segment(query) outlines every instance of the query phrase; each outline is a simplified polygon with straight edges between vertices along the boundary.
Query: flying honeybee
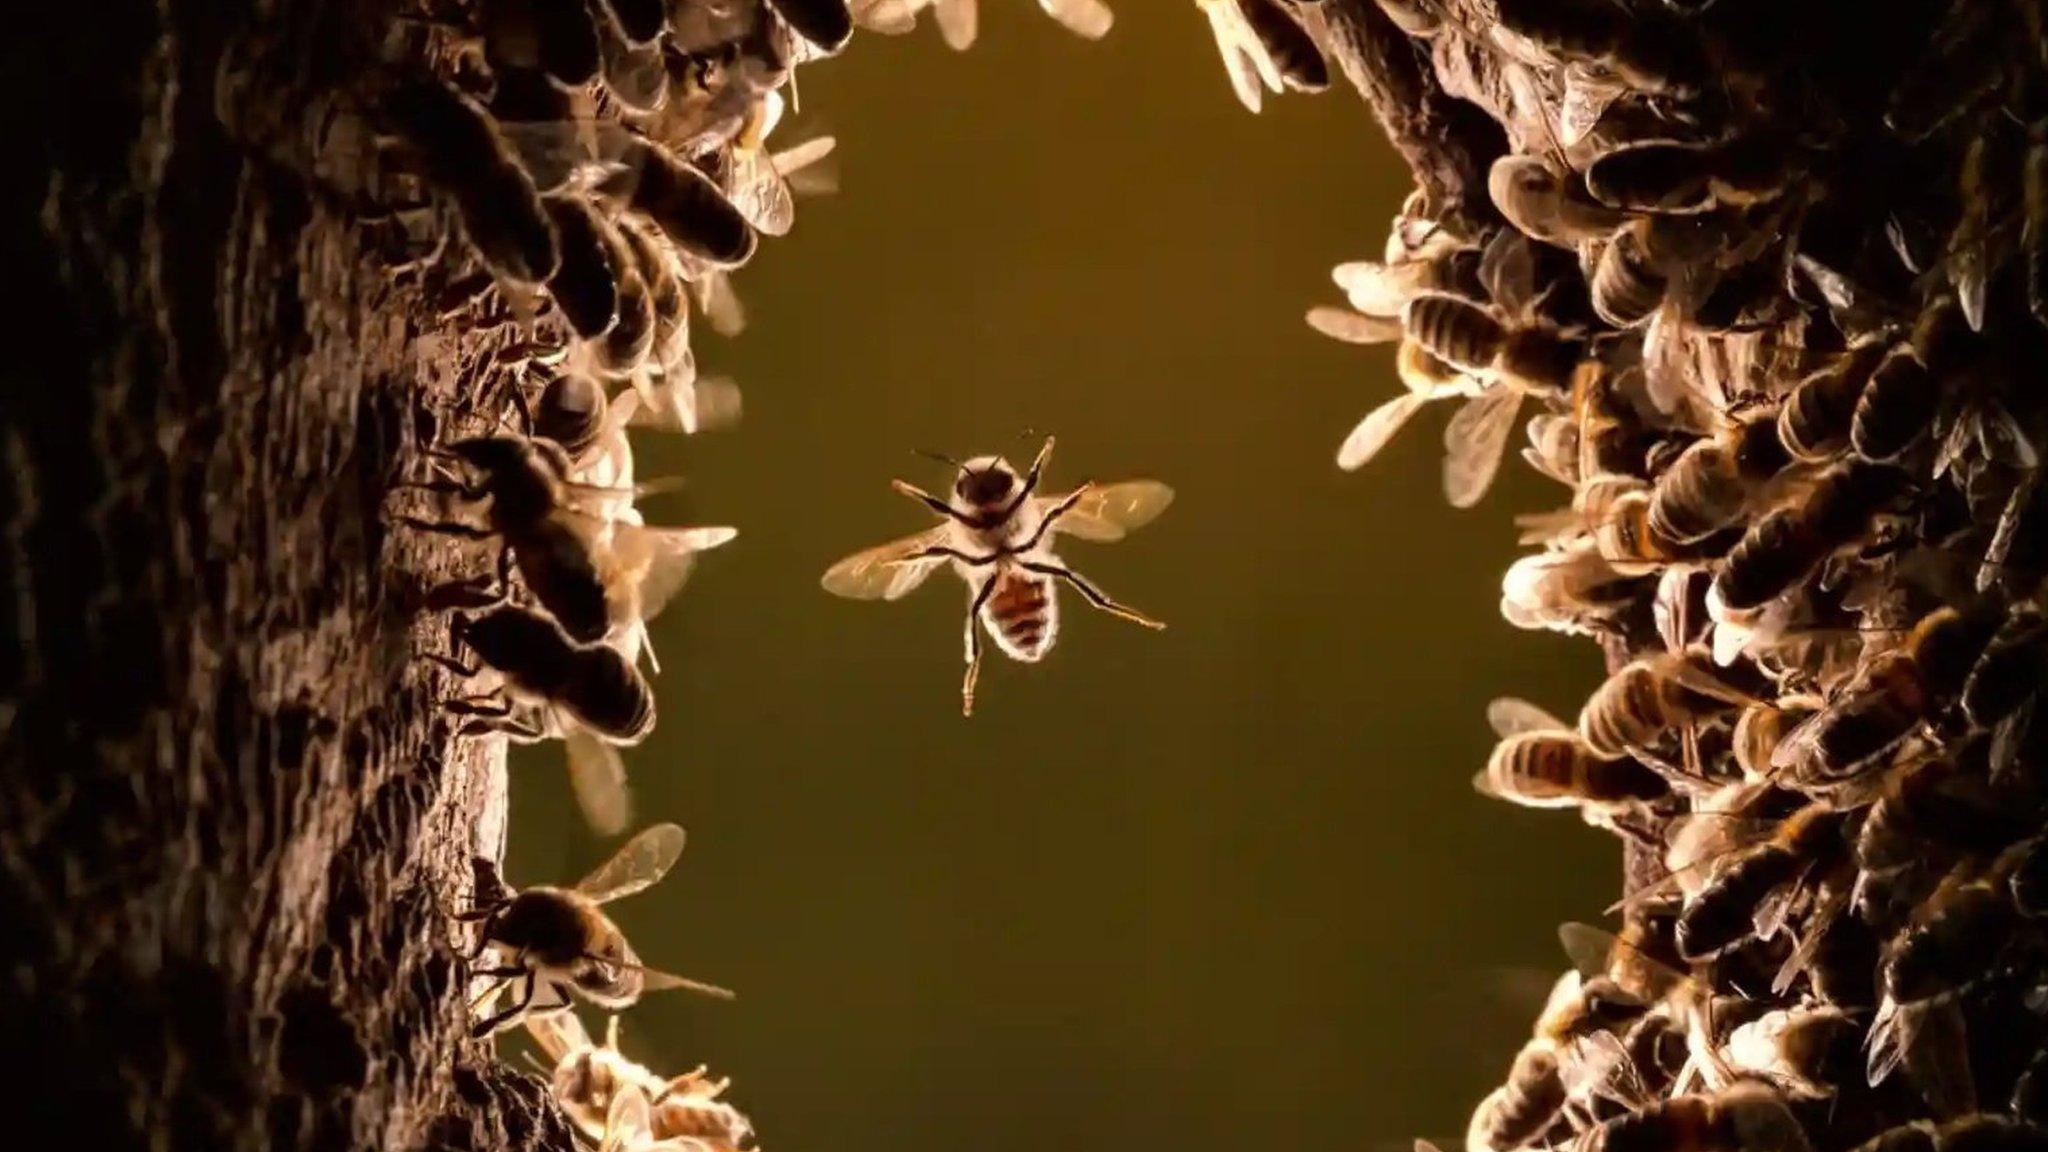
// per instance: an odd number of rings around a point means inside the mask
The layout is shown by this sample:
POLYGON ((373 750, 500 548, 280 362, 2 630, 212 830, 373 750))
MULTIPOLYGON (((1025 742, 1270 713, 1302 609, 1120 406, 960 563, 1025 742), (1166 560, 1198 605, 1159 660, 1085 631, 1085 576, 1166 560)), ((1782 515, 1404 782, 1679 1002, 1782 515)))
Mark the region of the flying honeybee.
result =
POLYGON ((1523 806, 1539 808, 1579 808, 1588 824, 1612 828, 1616 819, 1640 811, 1646 803, 1668 794, 1669 788, 1660 776, 1633 759, 1597 756, 1576 730, 1526 700, 1505 697, 1494 700, 1487 709, 1488 720, 1500 738, 1484 770, 1474 777, 1474 787, 1483 794, 1523 806))
POLYGON ((516 983, 511 1005, 476 1022, 471 1033, 482 1038, 512 1025, 529 1014, 568 1011, 571 993, 601 1007, 617 1010, 632 1006, 644 993, 679 988, 730 999, 730 991, 645 967, 619 928, 602 910, 603 905, 653 886, 670 870, 683 849, 686 834, 674 824, 657 824, 634 836, 601 866, 570 888, 543 886, 529 888, 461 914, 462 919, 481 921, 479 954, 494 952, 498 963, 475 973, 498 982, 484 998, 486 1002, 516 983))
POLYGON ((736 1149, 752 1141, 752 1121, 721 1097, 731 1082, 706 1076, 703 1066, 675 1077, 665 1077, 622 1055, 618 1040, 619 1016, 609 1016, 604 1043, 594 1043, 573 1011, 526 1016, 525 1026, 550 1061, 550 1092, 582 1133, 593 1141, 601 1141, 614 1129, 612 1108, 622 1094, 639 1093, 645 1104, 644 1122, 639 1128, 653 1141, 702 1140, 721 1150, 736 1149))
POLYGON ((1114 541, 1157 517, 1172 502, 1173 490, 1158 481, 1140 480, 1101 485, 1088 482, 1057 498, 1034 495, 1054 442, 1050 436, 1022 478, 1005 459, 983 455, 961 463, 950 501, 941 500, 899 479, 892 486, 946 519, 932 529, 850 555, 832 566, 821 579, 826 591, 846 598, 895 600, 909 593, 948 561, 969 587, 969 603, 965 625, 966 670, 962 686, 962 713, 971 715, 982 653, 977 617, 1000 649, 1013 659, 1030 663, 1044 658, 1056 639, 1058 619, 1054 580, 1065 580, 1090 604, 1120 618, 1157 630, 1165 625, 1114 601, 1052 552, 1052 536, 1060 531, 1085 540, 1114 541))

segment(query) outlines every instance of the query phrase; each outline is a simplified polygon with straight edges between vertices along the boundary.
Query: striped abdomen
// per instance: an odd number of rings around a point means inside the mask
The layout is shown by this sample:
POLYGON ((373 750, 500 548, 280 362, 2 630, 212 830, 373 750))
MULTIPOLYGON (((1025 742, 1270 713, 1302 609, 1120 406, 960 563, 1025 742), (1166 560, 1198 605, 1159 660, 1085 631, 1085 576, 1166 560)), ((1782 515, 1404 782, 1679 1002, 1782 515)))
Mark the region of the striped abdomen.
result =
POLYGON ((1042 658, 1053 644, 1057 630, 1057 611, 1050 578, 1010 568, 997 577, 999 584, 982 608, 982 618, 988 632, 1005 653, 1018 661, 1034 662, 1042 658))

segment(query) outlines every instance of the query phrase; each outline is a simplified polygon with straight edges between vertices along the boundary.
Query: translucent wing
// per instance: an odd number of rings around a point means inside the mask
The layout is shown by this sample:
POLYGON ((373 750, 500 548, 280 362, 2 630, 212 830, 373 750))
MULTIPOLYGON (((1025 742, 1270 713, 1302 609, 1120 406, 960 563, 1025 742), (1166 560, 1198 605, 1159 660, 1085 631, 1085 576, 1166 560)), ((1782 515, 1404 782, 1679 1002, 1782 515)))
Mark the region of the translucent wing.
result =
POLYGON ((1559 113, 1558 135, 1560 144, 1568 148, 1577 144, 1590 133, 1612 104, 1625 91, 1621 85, 1598 79, 1582 64, 1567 65, 1565 73, 1565 87, 1559 113))
POLYGON ((1535 268, 1531 242, 1516 229, 1500 229, 1483 252, 1479 269, 1481 282, 1496 305, 1509 314, 1520 312, 1535 296, 1535 268))
POLYGON ((600 1152, 623 1152, 640 1147, 650 1136, 650 1109, 644 1090, 637 1085, 628 1084, 615 1093, 611 1101, 606 1120, 604 1138, 600 1145, 600 1152))
POLYGON ((744 330, 747 321, 745 307, 732 287, 730 275, 722 270, 709 270, 692 282, 691 289, 698 309, 710 324, 713 331, 722 336, 735 336, 744 330))
POLYGON ((1372 345, 1397 340, 1403 335, 1404 330, 1398 318, 1386 316, 1371 316, 1350 309, 1330 306, 1318 306, 1308 309, 1306 320, 1309 326, 1324 335, 1343 342, 1364 345, 1372 345))
POLYGON ((737 999, 734 992, 721 986, 710 984, 663 971, 641 967, 640 971, 642 976, 642 992, 652 992, 681 989, 724 1000, 737 999))
POLYGON ((630 819, 631 807, 623 759, 618 749, 580 727, 567 725, 563 737, 571 786, 580 808, 593 831, 608 836, 622 832, 630 819))
POLYGON ((1569 730, 1571 726, 1529 701, 1514 697, 1498 697, 1488 704, 1486 714, 1490 725, 1497 735, 1504 738, 1527 732, 1569 730))
MULTIPOLYGON (((1053 530, 1091 541, 1114 542, 1155 519, 1173 502, 1174 494, 1171 488, 1157 481, 1136 480, 1093 487, 1053 524, 1053 530)), ((1040 515, 1067 497, 1034 497, 1040 515)))
POLYGON ((938 557, 911 560, 907 558, 927 548, 945 543, 948 538, 947 526, 942 524, 932 529, 853 554, 834 564, 822 577, 821 584, 827 592, 846 598, 864 600, 895 600, 916 589, 946 561, 938 557))
POLYGON ((663 431, 690 434, 702 431, 729 427, 738 422, 744 407, 740 387, 730 377, 677 374, 637 381, 635 391, 624 394, 621 399, 639 397, 645 399, 631 415, 630 423, 663 431))
POLYGON ((799 143, 773 154, 772 162, 792 191, 805 196, 830 194, 838 190, 837 175, 832 166, 824 163, 836 149, 836 137, 821 135, 799 143))
POLYGON ((615 536, 613 548, 622 572, 637 581, 636 618, 643 620, 654 619, 686 581, 697 553, 720 547, 735 538, 738 530, 730 527, 647 528, 634 525, 620 525, 615 536))
POLYGON ((1610 967, 1612 950, 1619 942, 1612 933, 1592 925, 1579 922, 1568 922, 1559 927, 1558 936, 1567 956, 1578 971, 1588 978, 1605 975, 1610 967))
POLYGON ((1039 0, 1039 5, 1047 14, 1078 35, 1091 40, 1101 38, 1111 29, 1114 17, 1113 12, 1100 0, 1039 0))
POLYGON ((1521 403, 1521 394, 1502 384, 1486 389, 1465 404, 1447 425, 1445 436, 1444 489, 1451 506, 1464 509, 1476 505, 1493 482, 1503 459, 1521 403))
POLYGON ((559 1061, 571 1052, 593 1047, 591 1039, 573 1011, 525 1016, 522 1021, 537 1045, 550 1061, 559 1061))
POLYGON ((1241 104, 1255 114, 1261 110, 1263 98, 1260 64, 1256 53, 1248 52, 1242 42, 1240 30, 1236 23, 1239 17, 1230 0, 1202 0, 1200 6, 1207 17, 1231 86, 1241 104))
POLYGON ((1903 1058, 1909 1077, 1936 1118, 1949 1119, 1977 1111, 1977 1096, 1971 1066, 1966 1023, 1959 1003, 1949 997, 1906 1009, 1913 1015, 1911 1039, 1904 1044, 1903 1058))
POLYGON ((857 0, 852 6, 853 15, 863 29, 887 35, 900 35, 912 31, 915 26, 915 10, 906 0, 857 0))
POLYGON ((738 149, 735 154, 732 176, 732 199, 734 204, 757 230, 772 237, 784 235, 793 227, 795 210, 794 198, 789 186, 771 157, 756 149, 738 149))
POLYGON ((576 884, 574 890, 597 903, 606 903, 641 891, 660 880, 675 864, 686 844, 686 834, 682 828, 672 823, 661 823, 649 827, 633 837, 606 862, 576 884))
POLYGON ((944 41, 954 50, 964 50, 971 47, 978 35, 978 19, 977 0, 933 0, 932 11, 944 41))
POLYGON ((1400 394, 1371 411, 1351 432, 1340 446, 1336 459, 1339 468, 1348 471, 1355 470, 1370 461, 1430 398, 1427 394, 1412 391, 1400 394))
POLYGON ((1373 261, 1350 261, 1336 265, 1332 271, 1332 280, 1345 293, 1352 307, 1368 315, 1394 317, 1399 315, 1408 299, 1429 286, 1433 275, 1431 263, 1424 258, 1385 264, 1373 261))

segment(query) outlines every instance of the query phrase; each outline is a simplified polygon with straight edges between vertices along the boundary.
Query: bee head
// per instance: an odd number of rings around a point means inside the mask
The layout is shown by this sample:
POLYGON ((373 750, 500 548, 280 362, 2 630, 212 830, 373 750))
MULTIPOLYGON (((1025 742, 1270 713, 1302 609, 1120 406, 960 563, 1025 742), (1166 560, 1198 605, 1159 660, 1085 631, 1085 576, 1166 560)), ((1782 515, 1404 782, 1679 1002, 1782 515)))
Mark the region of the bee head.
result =
POLYGON ((1003 503, 1011 497, 1018 483, 1017 473, 1007 461, 999 457, 986 456, 972 459, 963 464, 955 486, 955 492, 959 499, 972 507, 983 508, 1003 503))

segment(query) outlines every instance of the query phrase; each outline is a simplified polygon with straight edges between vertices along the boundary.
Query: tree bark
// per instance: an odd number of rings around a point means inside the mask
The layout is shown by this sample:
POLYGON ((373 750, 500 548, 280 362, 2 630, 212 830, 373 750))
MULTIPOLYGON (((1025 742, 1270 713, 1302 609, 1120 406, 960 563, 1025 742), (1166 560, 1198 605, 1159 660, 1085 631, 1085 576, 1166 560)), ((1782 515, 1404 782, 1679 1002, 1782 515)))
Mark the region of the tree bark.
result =
POLYGON ((500 854, 505 804, 502 756, 454 739, 433 679, 414 658, 419 589, 478 562, 447 544, 389 530, 379 514, 386 491, 464 398, 488 394, 500 335, 449 333, 417 286, 381 266, 376 226, 250 123, 289 135, 321 116, 398 13, 390 4, 282 0, 262 5, 112 0, 18 14, 0 81, 30 158, 5 217, 18 332, 0 440, 0 573, 15 641, 0 646, 0 723, 8 781, 0 812, 0 919, 8 928, 0 1017, 19 1042, 9 1094, 77 1148, 564 1148, 571 1138, 537 1081, 502 1067, 468 1033, 462 961, 445 912, 469 891, 471 856, 500 854))

